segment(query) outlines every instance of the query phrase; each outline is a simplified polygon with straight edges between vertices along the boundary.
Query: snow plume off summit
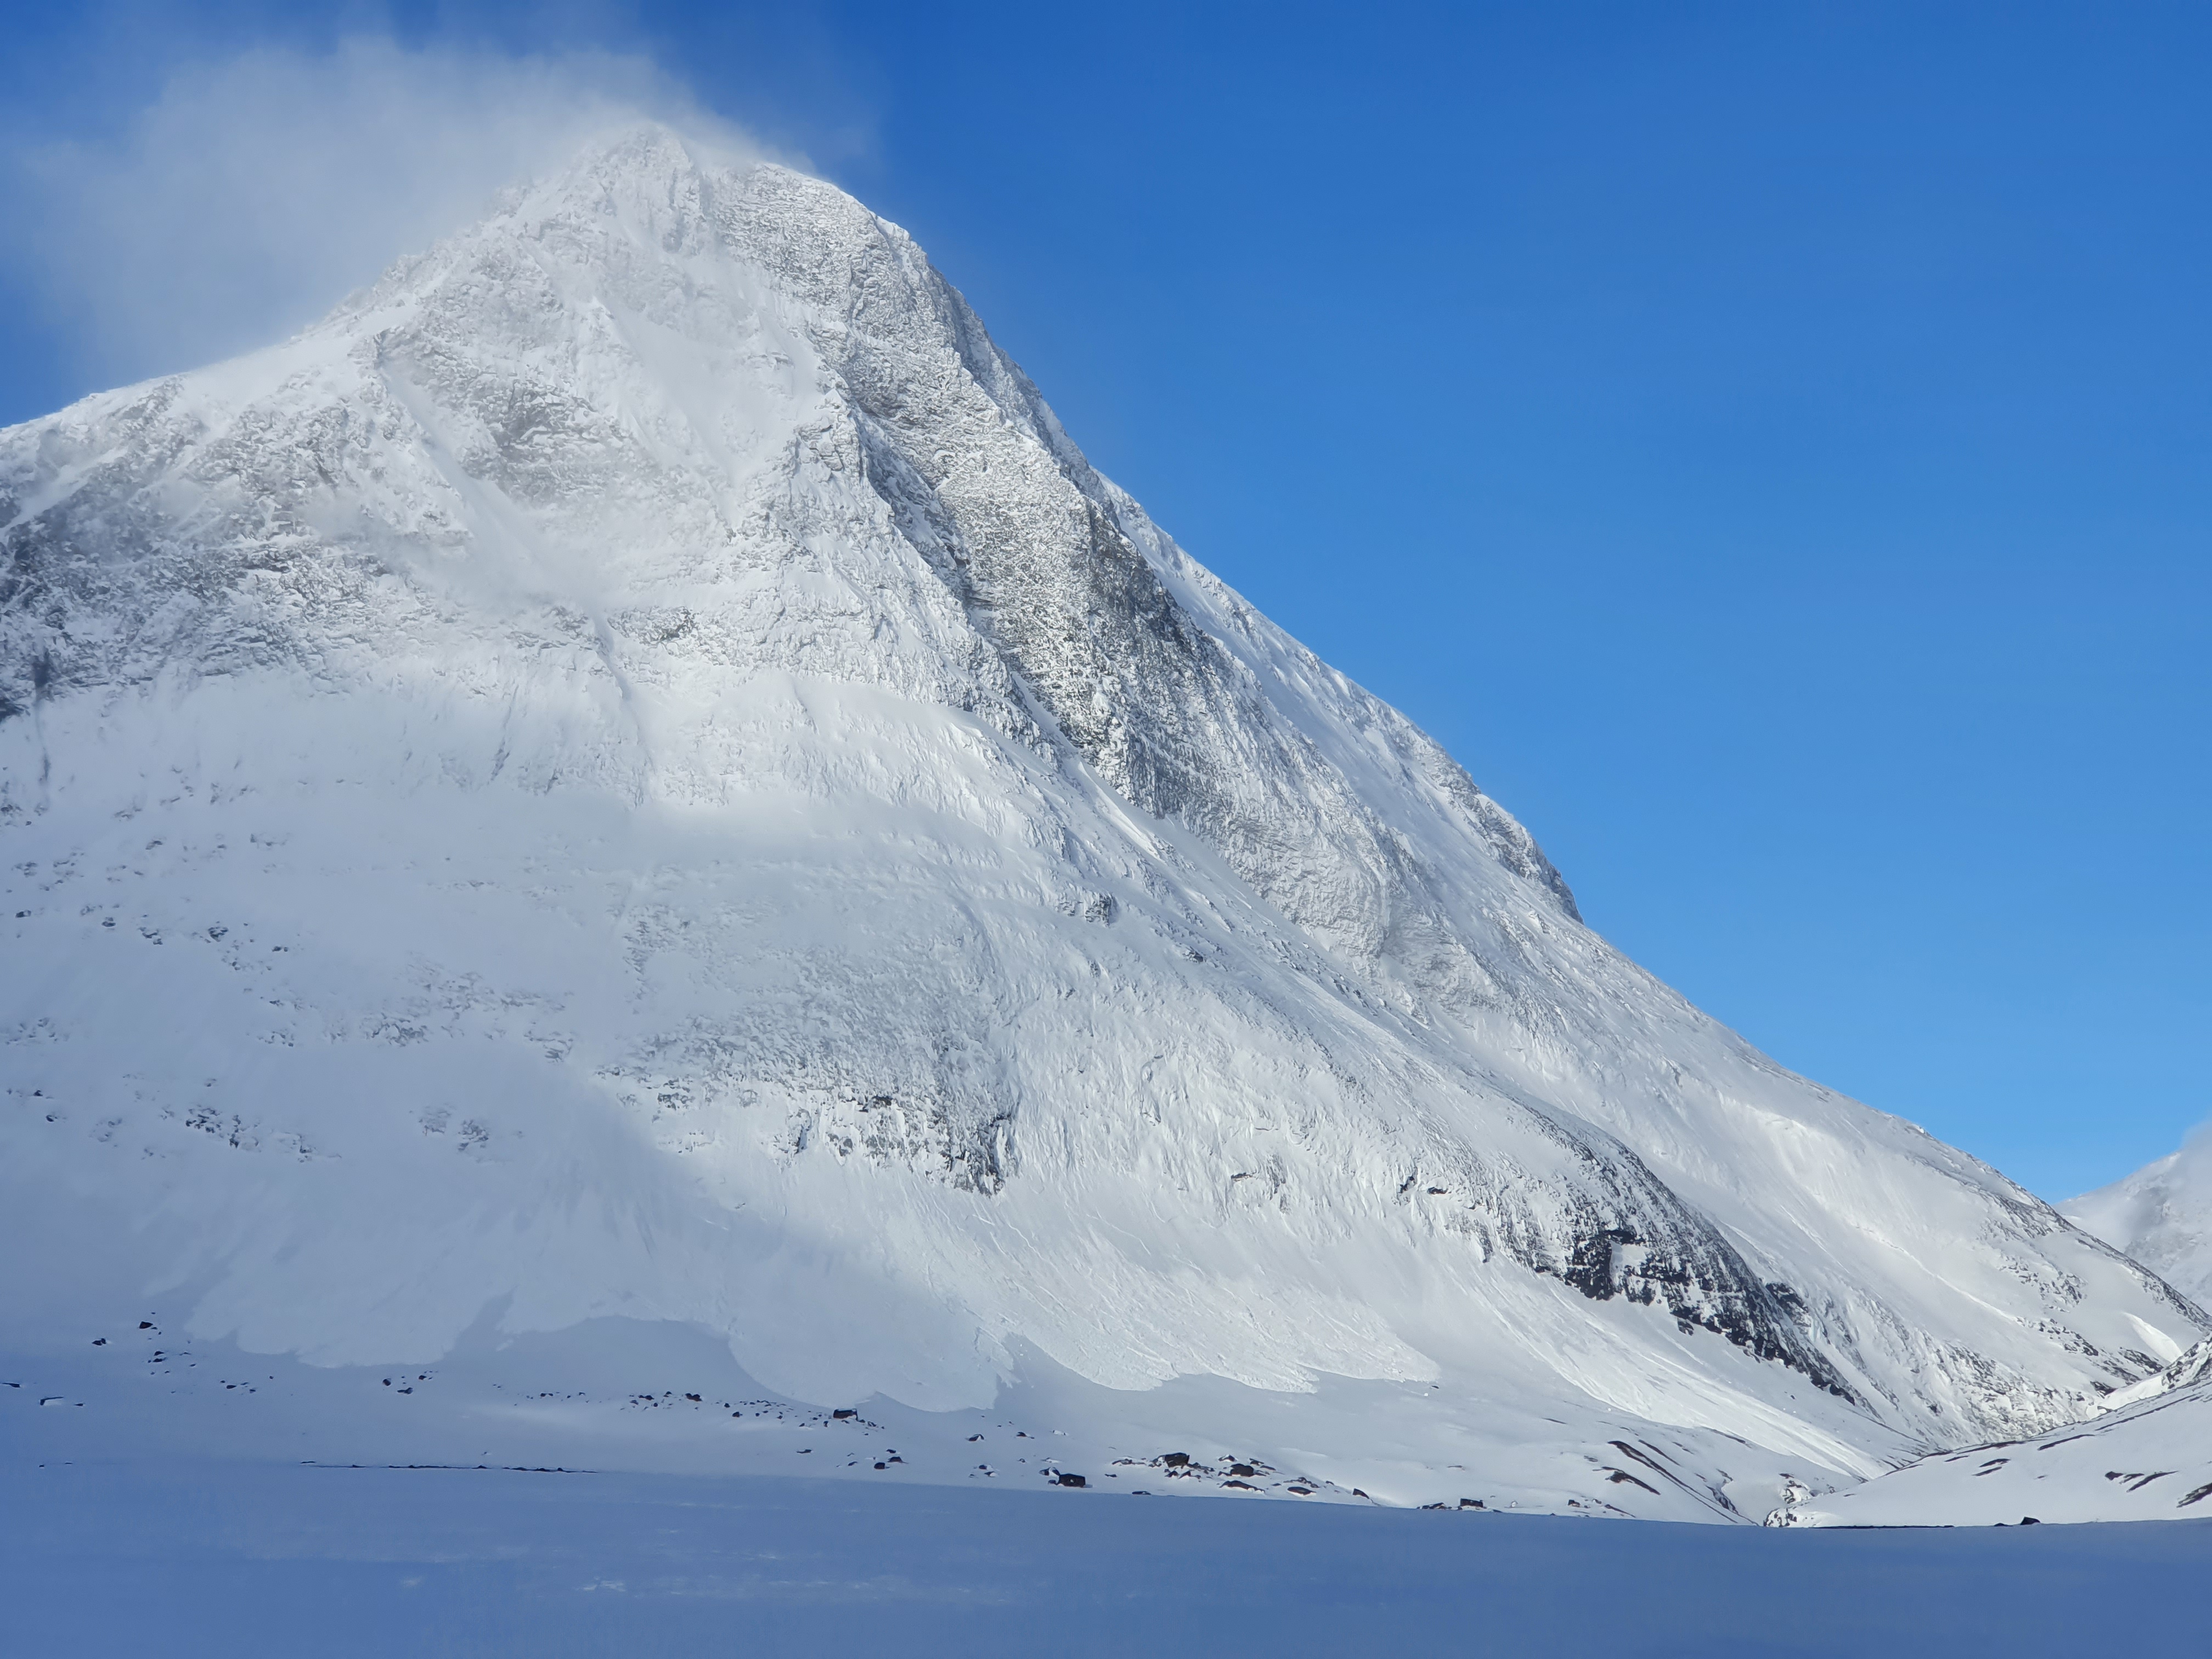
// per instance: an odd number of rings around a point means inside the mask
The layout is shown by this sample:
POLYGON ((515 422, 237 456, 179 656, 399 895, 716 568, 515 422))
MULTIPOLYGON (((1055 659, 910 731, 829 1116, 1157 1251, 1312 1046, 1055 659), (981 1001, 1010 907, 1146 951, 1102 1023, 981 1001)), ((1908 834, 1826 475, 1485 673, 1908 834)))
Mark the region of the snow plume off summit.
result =
MULTIPOLYGON (((330 1373, 434 1363, 461 1344, 689 1328, 781 1399, 957 1414, 1045 1398, 1089 1423, 1098 1455, 1153 1456, 1179 1432, 1245 1455, 1255 1489, 1298 1459, 1316 1492, 1754 1520, 1799 1482, 1845 1484, 1917 1454, 2074 1423, 2199 1340, 2197 1307, 1976 1160, 1779 1068, 1606 945, 1528 832, 1422 732, 1256 615, 1088 465, 1030 384, 906 234, 830 185, 778 167, 709 167, 659 128, 605 143, 283 345, 209 369, 102 395, 0 437, 0 844, 5 844, 0 1232, 14 1261, 6 1327, 42 1352, 81 1351, 87 1322, 155 1298, 179 1340, 330 1373)), ((711 1462, 732 1419, 712 1412, 687 1442, 711 1462)))

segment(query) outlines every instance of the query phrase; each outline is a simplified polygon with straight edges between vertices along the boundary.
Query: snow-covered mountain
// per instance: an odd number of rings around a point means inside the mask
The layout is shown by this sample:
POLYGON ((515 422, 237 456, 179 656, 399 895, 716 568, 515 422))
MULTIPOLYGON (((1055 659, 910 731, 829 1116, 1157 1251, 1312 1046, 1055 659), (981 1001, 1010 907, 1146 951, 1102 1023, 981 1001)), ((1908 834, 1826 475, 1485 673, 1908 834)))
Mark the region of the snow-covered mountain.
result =
POLYGON ((158 1299, 174 1339, 326 1369, 428 1364, 477 1338, 696 1327, 782 1399, 976 1413, 1046 1389, 1109 1453, 1227 1410, 1263 1445, 1401 1502, 1471 1486, 1528 1506, 1757 1516, 1796 1478, 1832 1486, 1935 1448, 2053 1431, 2168 1364, 2208 1328, 2197 1305, 1975 1159, 1780 1068, 1606 945, 1528 834, 1425 734, 1266 622, 1088 465, 1031 386, 906 234, 830 185, 773 165, 722 169, 657 128, 613 140, 278 347, 0 432, 1 1241, 40 1272, 7 1276, 4 1326, 22 1353, 56 1356, 158 1299))
POLYGON ((2113 1184, 2063 1203, 2060 1211, 2076 1224, 2151 1268, 2185 1295, 2200 1301, 2212 1297, 2212 1137, 2201 1133, 2179 1150, 2113 1184))

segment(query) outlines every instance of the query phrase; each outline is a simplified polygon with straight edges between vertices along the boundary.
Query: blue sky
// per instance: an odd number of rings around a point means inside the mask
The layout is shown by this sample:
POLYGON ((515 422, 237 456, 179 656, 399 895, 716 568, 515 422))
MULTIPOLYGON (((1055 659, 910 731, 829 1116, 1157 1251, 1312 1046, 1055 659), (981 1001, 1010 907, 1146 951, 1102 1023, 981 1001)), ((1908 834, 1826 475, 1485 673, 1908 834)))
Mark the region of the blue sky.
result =
MULTIPOLYGON (((2204 831, 2212 594, 2212 10, 2183 6, 1624 4, 1064 8, 846 4, 337 7, 94 5, 78 13, 11 6, 15 60, 40 65, 0 116, 0 204, 27 234, 0 264, 0 422, 289 326, 350 285, 272 256, 265 296, 121 328, 77 273, 131 235, 187 290, 203 248, 27 186, 25 166, 72 142, 84 181, 170 82, 210 76, 258 46, 313 55, 364 33, 477 70, 526 53, 648 58, 701 105, 797 155, 913 230, 1051 398, 1078 441, 1198 556, 1331 660, 1414 715, 1538 833, 1601 933, 1788 1065, 1923 1124, 2054 1198, 2104 1182, 2170 1149, 2212 1109, 2201 1059, 2212 994, 2204 831)), ((376 225, 352 182, 276 203, 295 251, 376 225)))

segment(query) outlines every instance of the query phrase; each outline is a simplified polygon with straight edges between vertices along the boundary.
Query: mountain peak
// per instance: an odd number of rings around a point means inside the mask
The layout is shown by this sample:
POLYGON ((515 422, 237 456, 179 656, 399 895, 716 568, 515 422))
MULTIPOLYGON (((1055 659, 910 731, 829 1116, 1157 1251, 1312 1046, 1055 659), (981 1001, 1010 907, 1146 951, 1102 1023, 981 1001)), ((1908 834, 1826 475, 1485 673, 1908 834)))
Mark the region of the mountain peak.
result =
MULTIPOLYGON (((200 1333, 338 1364, 442 1353, 489 1308, 512 1332, 619 1314, 702 1325, 764 1382, 808 1397, 975 1405, 1038 1364, 1116 1389, 1195 1375, 1282 1392, 1362 1377, 1471 1417, 1571 1400, 1578 1437, 1668 1431, 1714 1470, 1746 1440, 1849 1478, 1909 1447, 2051 1427, 2147 1374, 2203 1329, 2200 1311, 1954 1151, 1774 1066, 1590 934, 1535 840, 1424 732, 1265 620, 1089 465, 1036 390, 909 238, 834 187, 775 165, 711 165, 687 139, 650 126, 617 135, 283 347, 91 400, 0 435, 0 810, 11 942, 0 971, 25 1060, 0 1171, 46 1173, 0 1207, 14 1228, 52 1223, 53 1193, 147 1218, 200 1333)), ((1628 1501, 1581 1449, 1513 1475, 1545 1504, 1628 1501)))

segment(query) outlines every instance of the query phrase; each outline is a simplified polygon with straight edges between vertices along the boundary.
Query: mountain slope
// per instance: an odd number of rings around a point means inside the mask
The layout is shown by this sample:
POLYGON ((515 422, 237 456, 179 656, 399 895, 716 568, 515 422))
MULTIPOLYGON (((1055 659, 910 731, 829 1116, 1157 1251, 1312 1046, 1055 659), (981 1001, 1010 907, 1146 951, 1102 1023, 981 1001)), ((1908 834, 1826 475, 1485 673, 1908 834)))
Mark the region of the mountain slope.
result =
POLYGON ((1791 1526, 1943 1526, 2186 1519, 2205 1519, 2212 1502, 2212 1340, 2197 1344, 2161 1372, 2113 1395, 2096 1419, 2045 1438, 1992 1444, 1930 1457, 1844 1491, 1800 1497, 1772 1515, 1769 1524, 1791 1526))
POLYGON ((2201 1138, 2116 1183, 2068 1201, 2059 1208, 2073 1223, 2148 1267, 2189 1297, 2201 1300, 2212 1294, 2212 1144, 2201 1138))
POLYGON ((18 1330, 63 1330, 74 1308, 148 1287, 188 1304, 194 1334, 331 1366, 435 1358, 486 1317, 517 1334, 616 1316, 703 1326, 763 1384, 800 1398, 973 1408, 1045 1370, 1123 1390, 1205 1376, 1293 1395, 1330 1376, 1397 1386, 1474 1419, 1562 1401, 1577 1426, 1673 1425, 1717 1458, 1733 1437, 1844 1480, 1935 1445, 2047 1431, 2156 1370, 2206 1328, 2197 1308, 1974 1159, 1780 1069, 1607 946, 1528 835, 1423 733, 1265 622, 1087 465, 1029 383, 905 234, 827 185, 775 167, 719 170, 650 129, 600 149, 279 348, 0 432, 0 835, 6 838, 4 1208, 10 1249, 42 1251, 54 1271, 15 1291, 18 1330))

